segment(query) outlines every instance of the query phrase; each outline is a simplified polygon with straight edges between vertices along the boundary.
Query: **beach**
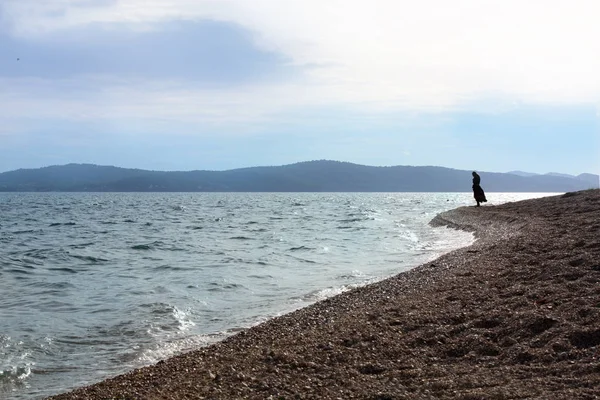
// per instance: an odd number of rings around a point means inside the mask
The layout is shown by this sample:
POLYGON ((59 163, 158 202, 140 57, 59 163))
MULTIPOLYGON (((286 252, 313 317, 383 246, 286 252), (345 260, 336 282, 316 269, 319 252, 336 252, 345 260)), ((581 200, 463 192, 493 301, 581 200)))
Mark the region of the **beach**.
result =
POLYGON ((349 291, 241 332, 221 342, 52 398, 57 399, 269 399, 521 399, 525 398, 600 399, 600 189, 492 206, 458 208, 436 216, 431 224, 476 232, 477 241, 473 245, 451 252, 431 262, 377 283, 349 291))

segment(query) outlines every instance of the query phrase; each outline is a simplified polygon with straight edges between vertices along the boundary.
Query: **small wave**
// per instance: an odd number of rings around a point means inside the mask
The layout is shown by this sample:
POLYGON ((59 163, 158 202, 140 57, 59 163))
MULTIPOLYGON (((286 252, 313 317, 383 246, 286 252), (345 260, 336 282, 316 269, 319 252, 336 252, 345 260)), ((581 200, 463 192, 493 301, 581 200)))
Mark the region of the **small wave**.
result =
POLYGON ((132 219, 126 219, 124 220, 123 221, 123 222, 128 223, 135 223, 136 221, 132 219))
POLYGON ((65 223, 52 223, 49 225, 50 227, 61 226, 73 226, 77 224, 74 222, 67 222, 65 223))
POLYGON ((36 266, 40 266, 44 265, 43 261, 38 260, 29 258, 28 254, 24 254, 25 257, 19 258, 8 257, 4 259, 0 259, 1 263, 0 265, 13 266, 29 269, 31 270, 36 269, 36 266))
POLYGON ((415 232, 409 230, 405 230, 401 232, 395 237, 398 237, 407 240, 411 242, 416 243, 419 241, 419 238, 415 232))
POLYGON ((30 275, 32 272, 28 270, 25 270, 13 268, 11 269, 6 270, 7 273, 12 273, 24 275, 30 275))
POLYGON ((350 272, 350 273, 338 275, 337 279, 349 279, 364 278, 368 275, 365 275, 362 271, 356 270, 354 270, 350 272))
POLYGON ((170 246, 172 247, 165 248, 165 250, 170 251, 186 251, 186 249, 181 247, 180 247, 170 246))
POLYGON ((136 355, 137 362, 141 365, 153 364, 183 352, 194 350, 222 340, 231 335, 216 333, 218 334, 198 335, 190 336, 180 339, 162 342, 151 347, 144 349, 136 355))
POLYGON ((220 261, 225 264, 236 263, 246 263, 246 261, 245 260, 241 258, 229 257, 225 257, 220 261))
POLYGON ((340 220, 337 222, 344 223, 360 222, 362 221, 369 220, 369 218, 351 218, 347 219, 340 220))
POLYGON ((75 244, 68 245, 68 247, 76 249, 82 249, 95 244, 94 242, 89 242, 85 243, 75 244))
POLYGON ((79 272, 71 268, 65 267, 59 267, 57 268, 48 268, 49 271, 61 272, 65 272, 74 274, 79 272))
POLYGON ((145 244, 140 244, 131 246, 130 248, 134 250, 151 250, 163 243, 159 241, 156 241, 151 243, 145 244))
POLYGON ((147 244, 136 244, 135 246, 131 246, 131 249, 134 250, 149 250, 153 247, 151 245, 147 244))
POLYGON ((290 257, 296 260, 304 263, 315 264, 318 262, 307 259, 302 258, 289 255, 289 257, 290 257))
MULTIPOLYGON (((51 257, 55 251, 54 249, 32 249, 23 253, 24 256, 40 260, 45 260, 51 257)), ((40 262, 35 262, 39 265, 43 264, 40 262)))
POLYGON ((231 290, 244 289, 245 287, 244 285, 236 283, 216 282, 212 282, 208 285, 210 286, 208 290, 209 291, 214 292, 218 292, 226 290, 231 290))
POLYGON ((152 268, 156 271, 185 271, 193 269, 191 268, 184 267, 178 266, 174 266, 166 264, 164 265, 162 265, 152 268))
POLYGON ((316 249, 304 246, 301 246, 297 247, 293 247, 287 250, 292 251, 301 251, 310 250, 314 250, 316 249))
POLYGON ((156 303, 152 303, 142 304, 140 307, 148 310, 149 316, 150 332, 153 334, 161 335, 161 333, 177 330, 178 331, 185 331, 196 324, 190 319, 188 312, 183 311, 172 305, 166 303, 158 302, 156 303))
POLYGON ((72 336, 66 336, 54 339, 56 343, 59 343, 69 345, 92 346, 105 346, 113 344, 113 341, 108 338, 104 339, 95 339, 87 337, 71 335, 72 336))
POLYGON ((79 369, 79 367, 75 366, 70 367, 68 366, 57 366, 57 367, 35 368, 32 369, 31 372, 36 375, 45 375, 64 372, 75 371, 79 369))
POLYGON ((102 263, 110 261, 109 260, 98 257, 90 256, 74 255, 71 255, 71 257, 75 258, 80 260, 89 262, 93 264, 97 264, 102 263))
POLYGON ((343 230, 358 231, 362 230, 366 230, 368 228, 363 227, 349 226, 338 226, 337 229, 343 230))
POLYGON ((18 231, 14 231, 10 233, 16 235, 23 234, 36 233, 40 233, 43 231, 39 230, 22 230, 18 231))
POLYGON ((313 302, 319 301, 338 295, 351 289, 354 286, 348 285, 345 285, 337 287, 329 287, 324 289, 316 290, 310 292, 302 296, 300 300, 304 301, 313 302))
POLYGON ((0 383, 6 382, 13 383, 17 383, 24 380, 31 375, 31 370, 30 366, 14 366, 4 370, 0 370, 0 383))
POLYGON ((248 275, 249 278, 260 279, 272 279, 275 277, 273 276, 268 274, 262 275, 254 274, 248 275))
POLYGON ((191 327, 196 325, 189 317, 188 313, 178 309, 177 307, 174 307, 172 314, 175 318, 179 326, 179 330, 182 331, 186 330, 191 327))
POLYGON ((248 237, 242 236, 237 236, 233 237, 230 237, 230 239, 235 240, 253 240, 253 239, 248 237))
POLYGON ((149 303, 141 304, 140 307, 145 309, 149 309, 151 314, 168 314, 172 312, 174 307, 168 304, 160 302, 157 302, 153 303, 149 303))

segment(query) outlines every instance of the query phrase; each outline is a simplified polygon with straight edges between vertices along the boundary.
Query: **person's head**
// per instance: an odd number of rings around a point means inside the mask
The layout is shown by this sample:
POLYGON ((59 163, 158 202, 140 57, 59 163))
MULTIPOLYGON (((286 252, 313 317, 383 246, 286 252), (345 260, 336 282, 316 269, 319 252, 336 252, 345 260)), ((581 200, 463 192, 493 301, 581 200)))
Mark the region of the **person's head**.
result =
POLYGON ((472 174, 472 176, 476 176, 477 175, 476 171, 473 171, 472 174))

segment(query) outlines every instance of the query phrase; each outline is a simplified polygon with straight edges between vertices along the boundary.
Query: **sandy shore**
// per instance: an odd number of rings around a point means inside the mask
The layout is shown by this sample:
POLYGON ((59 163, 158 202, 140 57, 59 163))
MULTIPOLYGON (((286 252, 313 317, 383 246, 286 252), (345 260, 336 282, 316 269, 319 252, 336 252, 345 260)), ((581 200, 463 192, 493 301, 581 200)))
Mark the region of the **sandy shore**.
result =
POLYGON ((53 398, 61 399, 360 399, 600 399, 600 189, 486 207, 464 207, 441 214, 431 223, 475 231, 478 239, 474 245, 452 252, 428 264, 378 283, 351 291, 244 331, 222 342, 53 398))

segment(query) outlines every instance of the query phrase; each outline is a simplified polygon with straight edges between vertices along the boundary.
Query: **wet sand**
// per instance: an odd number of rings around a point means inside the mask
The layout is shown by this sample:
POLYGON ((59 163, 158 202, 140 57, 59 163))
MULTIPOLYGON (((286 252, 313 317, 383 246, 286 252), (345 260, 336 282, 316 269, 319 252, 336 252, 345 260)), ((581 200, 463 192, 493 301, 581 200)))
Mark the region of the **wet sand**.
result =
POLYGON ((431 223, 474 231, 478 239, 474 245, 447 254, 432 262, 378 283, 350 291, 251 328, 212 346, 178 356, 54 398, 63 399, 378 399, 600 399, 600 189, 495 206, 465 207, 440 214, 431 223))

